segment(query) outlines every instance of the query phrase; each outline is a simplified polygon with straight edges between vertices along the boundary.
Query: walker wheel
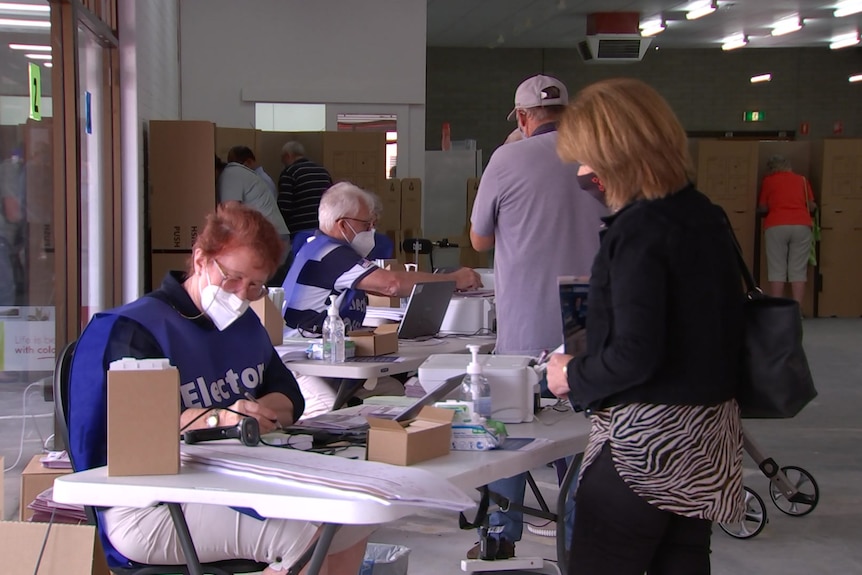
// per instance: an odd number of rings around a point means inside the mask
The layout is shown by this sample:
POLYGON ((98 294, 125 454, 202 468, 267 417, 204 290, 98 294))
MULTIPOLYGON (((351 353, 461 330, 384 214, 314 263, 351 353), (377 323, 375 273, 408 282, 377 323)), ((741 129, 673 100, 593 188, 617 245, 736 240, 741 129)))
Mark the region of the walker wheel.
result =
POLYGON ((819 502, 819 488, 813 476, 805 469, 795 466, 788 466, 780 468, 790 484, 796 489, 797 493, 788 499, 775 483, 771 481, 769 487, 769 494, 776 507, 785 514, 798 517, 812 512, 819 502))
POLYGON ((726 523, 718 523, 719 527, 726 533, 732 537, 739 539, 746 539, 753 538, 761 532, 767 523, 767 515, 765 505, 761 497, 749 487, 745 486, 745 512, 742 520, 738 522, 726 523))

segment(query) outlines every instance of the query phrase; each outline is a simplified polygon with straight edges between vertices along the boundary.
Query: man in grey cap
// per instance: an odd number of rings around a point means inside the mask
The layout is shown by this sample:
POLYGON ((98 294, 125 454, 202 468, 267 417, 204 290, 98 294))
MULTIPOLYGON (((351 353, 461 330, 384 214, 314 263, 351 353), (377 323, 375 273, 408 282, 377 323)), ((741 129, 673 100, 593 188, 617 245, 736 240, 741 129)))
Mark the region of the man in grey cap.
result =
MULTIPOLYGON (((558 284, 559 276, 589 276, 593 259, 599 248, 600 218, 609 214, 603 201, 583 191, 578 184, 578 164, 562 162, 556 152, 556 125, 568 102, 568 93, 564 84, 554 77, 539 75, 527 79, 516 89, 514 107, 507 119, 516 121, 524 139, 500 147, 493 154, 481 178, 471 218, 471 243, 477 251, 495 250, 494 261, 497 332, 496 354, 537 356, 544 351, 551 351, 564 343, 558 284)), ((514 555, 514 542, 520 540, 523 528, 521 511, 491 513, 490 526, 502 526, 502 532, 493 534, 497 541, 496 559, 505 559, 514 555)), ((519 504, 523 504, 526 474, 491 483, 490 489, 519 504)), ((473 548, 467 555, 472 558, 479 549, 473 548)))

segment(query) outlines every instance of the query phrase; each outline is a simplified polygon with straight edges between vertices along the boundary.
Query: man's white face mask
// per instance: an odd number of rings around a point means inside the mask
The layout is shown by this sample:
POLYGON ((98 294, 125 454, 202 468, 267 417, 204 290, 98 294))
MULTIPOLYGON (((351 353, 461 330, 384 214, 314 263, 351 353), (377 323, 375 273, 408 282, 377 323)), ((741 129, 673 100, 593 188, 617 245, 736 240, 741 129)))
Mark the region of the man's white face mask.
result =
MULTIPOLYGON (((375 246, 375 229, 373 228, 369 230, 357 233, 350 223, 346 222, 348 226, 354 234, 354 238, 349 242, 352 248, 362 257, 367 257, 375 246)), ((346 241, 348 239, 344 236, 346 241)))

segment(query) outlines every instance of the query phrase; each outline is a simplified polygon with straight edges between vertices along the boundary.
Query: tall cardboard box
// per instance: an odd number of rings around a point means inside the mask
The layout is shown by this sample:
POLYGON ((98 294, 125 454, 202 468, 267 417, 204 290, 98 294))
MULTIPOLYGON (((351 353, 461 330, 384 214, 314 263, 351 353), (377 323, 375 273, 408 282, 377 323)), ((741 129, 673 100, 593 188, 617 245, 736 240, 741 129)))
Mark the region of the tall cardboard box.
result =
POLYGON ((284 338, 284 332, 285 322, 280 310, 276 308, 276 306, 270 298, 266 296, 251 302, 250 307, 258 316, 262 324, 265 328, 273 345, 282 345, 284 338))
POLYGON ((406 178, 401 180, 401 229, 420 229, 422 226, 422 184, 420 179, 416 178, 406 178))
POLYGON ((331 173, 333 182, 344 181, 349 181, 364 189, 373 191, 382 189, 387 173, 385 159, 386 136, 384 132, 325 132, 323 142, 323 164, 331 173))
POLYGON ((47 489, 52 487, 55 478, 71 473, 71 469, 60 469, 43 467, 40 460, 44 455, 40 453, 33 456, 21 474, 19 520, 26 521, 32 517, 33 513, 27 506, 35 500, 38 495, 47 489))
POLYGON ((699 189, 715 203, 721 206, 727 214, 742 249, 745 260, 750 269, 754 269, 754 255, 756 206, 758 183, 758 141, 710 140, 700 140, 698 147, 697 180, 699 189))
POLYGON ((151 121, 149 125, 149 175, 151 246, 153 250, 172 250, 191 249, 205 221, 205 216, 214 210, 217 200, 214 162, 215 140, 215 126, 209 121, 151 121))
POLYGON ((168 359, 123 359, 111 363, 107 378, 107 476, 167 475, 179 473, 179 445, 180 391, 178 370, 168 364, 168 359))
POLYGON ((3 559, 3 575, 32 575, 38 571, 38 575, 111 575, 94 525, 81 525, 11 522, 0 522, 0 555, 3 559))
POLYGON ((820 207, 822 234, 820 250, 819 270, 822 289, 818 295, 818 315, 822 317, 859 317, 862 313, 862 268, 858 266, 859 254, 862 250, 862 139, 836 139, 825 139, 816 146, 812 158, 812 171, 816 179, 815 184, 820 190, 820 207))
POLYGON ((401 183, 400 179, 394 178, 385 180, 384 185, 379 192, 379 196, 383 206, 383 212, 377 224, 377 228, 381 230, 396 230, 401 229, 401 208, 402 204, 401 183))
MULTIPOLYGON (((256 158, 259 152, 256 148, 257 130, 249 128, 232 128, 215 126, 215 154, 220 157, 223 161, 227 162, 229 150, 233 147, 238 146, 247 146, 255 153, 256 158)), ((270 177, 275 177, 271 173, 270 177)))
POLYGON ((153 250, 151 257, 151 289, 154 290, 160 287, 163 280, 168 271, 179 270, 184 271, 188 270, 189 262, 192 256, 192 250, 163 251, 153 250))

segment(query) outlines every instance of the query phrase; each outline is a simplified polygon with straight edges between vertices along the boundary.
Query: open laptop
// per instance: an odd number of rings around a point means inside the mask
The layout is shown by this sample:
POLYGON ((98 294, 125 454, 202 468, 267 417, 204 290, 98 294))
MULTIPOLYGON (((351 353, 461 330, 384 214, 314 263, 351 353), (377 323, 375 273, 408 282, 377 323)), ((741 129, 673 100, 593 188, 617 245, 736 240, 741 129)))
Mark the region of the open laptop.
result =
POLYGON ((454 281, 442 281, 438 282, 415 283, 398 330, 398 339, 413 339, 425 337, 433 337, 439 332, 456 285, 454 281))
POLYGON ((360 433, 369 429, 365 417, 375 417, 383 419, 390 419, 401 422, 406 422, 416 418, 423 407, 432 405, 437 402, 445 400, 448 395, 459 387, 465 374, 459 374, 448 379, 441 385, 430 391, 407 407, 396 406, 364 405, 326 413, 304 420, 284 430, 289 433, 301 433, 317 431, 324 431, 338 433, 360 433))

